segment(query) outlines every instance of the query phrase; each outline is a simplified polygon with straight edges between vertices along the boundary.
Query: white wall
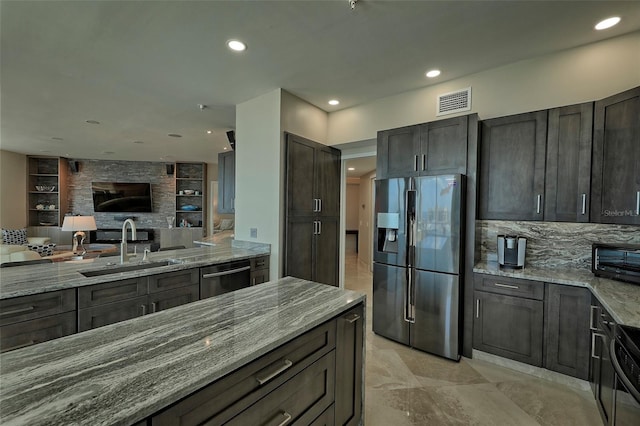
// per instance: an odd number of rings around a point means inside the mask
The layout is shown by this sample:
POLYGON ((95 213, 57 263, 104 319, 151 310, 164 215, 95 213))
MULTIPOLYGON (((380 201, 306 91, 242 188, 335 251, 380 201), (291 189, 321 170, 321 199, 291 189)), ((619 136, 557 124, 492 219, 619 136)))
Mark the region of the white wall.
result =
POLYGON ((0 225, 2 228, 17 229, 27 227, 27 159, 26 155, 12 152, 4 150, 0 150, 0 225))
POLYGON ((281 90, 278 89, 238 105, 236 109, 236 137, 237 141, 236 156, 235 238, 239 240, 271 243, 270 279, 275 279, 281 275, 281 241, 280 212, 282 204, 281 197, 281 171, 283 166, 281 160, 281 90), (250 228, 257 228, 257 238, 250 238, 250 228))
POLYGON ((472 112, 478 112, 480 119, 485 119, 600 99, 640 85, 640 31, 628 35, 544 56, 522 61, 425 88, 392 96, 369 103, 331 113, 329 117, 328 141, 330 145, 375 138, 377 131, 436 120, 444 117, 436 117, 436 100, 438 95, 472 86, 472 112))
POLYGON ((328 118, 328 114, 324 111, 289 93, 283 90, 282 95, 281 124, 283 132, 288 132, 311 140, 323 144, 327 145, 328 118))
POLYGON ((359 228, 358 260, 366 265, 370 269, 372 264, 373 230, 374 225, 372 221, 373 213, 373 209, 372 186, 371 181, 376 177, 376 170, 371 173, 361 176, 359 188, 359 203, 365 207, 358 209, 359 215, 359 228))
POLYGON ((346 219, 345 223, 346 229, 358 229, 359 213, 359 208, 360 204, 359 200, 360 192, 360 183, 353 183, 349 182, 346 187, 346 219))

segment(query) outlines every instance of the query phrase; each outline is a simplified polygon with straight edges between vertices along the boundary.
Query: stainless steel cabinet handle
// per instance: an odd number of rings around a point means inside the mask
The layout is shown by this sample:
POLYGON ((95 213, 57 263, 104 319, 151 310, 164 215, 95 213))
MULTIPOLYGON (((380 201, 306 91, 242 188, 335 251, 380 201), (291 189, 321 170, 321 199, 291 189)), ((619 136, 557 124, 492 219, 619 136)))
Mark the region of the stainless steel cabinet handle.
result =
POLYGON ((318 210, 318 212, 321 212, 322 210, 322 199, 318 199, 319 204, 317 205, 319 205, 318 210))
POLYGON ((502 284, 498 283, 494 283, 495 286, 500 287, 512 289, 519 289, 519 286, 514 285, 502 284))
POLYGON ((422 171, 425 171, 426 169, 426 154, 423 154, 422 157, 422 171))
POLYGON ((586 195, 584 192, 582 195, 582 205, 581 214, 584 215, 586 214, 586 195))
MULTIPOLYGON (((278 415, 278 417, 283 416, 284 418, 281 422, 276 425, 278 426, 284 426, 288 424, 292 419, 292 415, 288 413, 285 411, 284 411, 278 415)), ((268 423, 271 424, 271 423, 272 422, 268 423)))
POLYGON ((2 312, 1 311, 0 316, 5 317, 3 316, 8 316, 31 311, 35 309, 35 306, 26 306, 28 307, 24 307, 2 312))
POLYGON ((293 366, 293 362, 287 359, 282 359, 284 360, 278 361, 284 364, 278 368, 274 371, 270 373, 265 376, 260 377, 260 376, 256 377, 257 382, 262 385, 268 382, 276 377, 281 374, 288 369, 293 366))
POLYGON ((592 333, 591 346, 591 357, 599 360, 600 358, 599 356, 595 355, 595 338, 597 337, 601 337, 603 340, 603 345, 605 340, 605 335, 598 333, 592 333))
POLYGON ((418 157, 420 156, 416 155, 414 157, 414 171, 418 171, 418 160, 419 162, 418 157))
POLYGON ((640 191, 637 191, 636 196, 636 215, 640 215, 640 191))
POLYGON ((140 305, 142 313, 142 316, 146 315, 146 305, 142 304, 144 305, 140 305))
POLYGON ((204 274, 202 277, 203 279, 221 276, 232 274, 248 270, 252 267, 248 266, 245 266, 247 267, 243 267, 231 270, 214 273, 208 274, 204 274))
POLYGON ((346 317, 345 316, 345 320, 350 323, 353 323, 359 320, 360 319, 360 315, 355 313, 350 315, 346 317))
POLYGON ((152 302, 151 306, 152 305, 151 313, 155 313, 157 308, 156 302, 152 302))
POLYGON ((480 318, 479 317, 480 301, 480 299, 476 299, 476 319, 480 318))
POLYGON ((590 308, 590 317, 589 322, 590 326, 590 330, 594 331, 598 331, 597 324, 595 327, 594 325, 594 321, 595 317, 594 313, 598 308, 598 306, 591 305, 590 308))
POLYGON ((540 214, 541 210, 541 194, 538 194, 537 197, 537 202, 536 213, 539 214, 540 214))
POLYGON ((320 235, 322 230, 322 222, 320 221, 318 221, 318 235, 320 235))

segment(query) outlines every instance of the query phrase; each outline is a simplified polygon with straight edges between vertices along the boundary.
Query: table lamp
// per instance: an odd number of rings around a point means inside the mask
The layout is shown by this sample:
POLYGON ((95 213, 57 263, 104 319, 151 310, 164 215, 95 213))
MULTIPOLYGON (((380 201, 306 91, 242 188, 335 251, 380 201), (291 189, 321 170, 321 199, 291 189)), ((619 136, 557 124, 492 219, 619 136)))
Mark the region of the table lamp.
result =
POLYGON ((84 255, 86 251, 83 245, 86 238, 86 233, 83 231, 93 230, 97 230, 95 219, 93 216, 81 216, 65 216, 61 230, 62 231, 76 231, 73 235, 73 250, 74 254, 78 254, 78 248, 82 251, 79 255, 84 255))

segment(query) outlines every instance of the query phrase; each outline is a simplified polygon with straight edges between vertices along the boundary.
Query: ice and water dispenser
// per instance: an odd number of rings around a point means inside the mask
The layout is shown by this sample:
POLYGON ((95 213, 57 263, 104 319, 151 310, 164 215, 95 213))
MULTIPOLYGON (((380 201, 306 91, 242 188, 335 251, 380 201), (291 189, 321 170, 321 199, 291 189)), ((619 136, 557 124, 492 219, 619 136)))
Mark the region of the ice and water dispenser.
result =
POLYGON ((398 253, 398 237, 400 217, 399 213, 380 213, 377 214, 377 251, 389 253, 398 253))

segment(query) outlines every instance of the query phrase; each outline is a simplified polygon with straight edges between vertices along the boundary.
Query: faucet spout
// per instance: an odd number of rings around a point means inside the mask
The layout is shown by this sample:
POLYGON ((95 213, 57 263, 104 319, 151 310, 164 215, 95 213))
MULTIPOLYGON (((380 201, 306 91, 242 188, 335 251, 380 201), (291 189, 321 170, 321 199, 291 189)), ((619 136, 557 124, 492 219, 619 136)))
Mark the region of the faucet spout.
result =
POLYGON ((136 230, 137 231, 135 223, 130 217, 124 221, 122 228, 122 233, 121 250, 120 255, 121 265, 127 262, 131 256, 127 252, 127 224, 129 224, 131 228, 132 240, 137 240, 136 230))

